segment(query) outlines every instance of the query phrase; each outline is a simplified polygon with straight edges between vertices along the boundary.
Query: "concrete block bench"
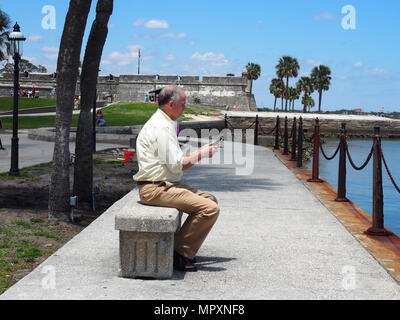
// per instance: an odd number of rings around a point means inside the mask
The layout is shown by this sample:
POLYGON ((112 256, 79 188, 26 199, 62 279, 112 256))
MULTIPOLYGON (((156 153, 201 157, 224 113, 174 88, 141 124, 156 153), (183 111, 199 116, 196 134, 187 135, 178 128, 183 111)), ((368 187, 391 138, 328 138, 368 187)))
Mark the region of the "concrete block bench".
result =
POLYGON ((174 208, 151 206, 145 205, 141 203, 137 192, 135 192, 132 199, 127 202, 121 210, 115 217, 115 229, 119 231, 119 249, 120 261, 119 276, 130 278, 140 277, 163 278, 171 278, 173 270, 174 233, 180 228, 182 213, 174 208))

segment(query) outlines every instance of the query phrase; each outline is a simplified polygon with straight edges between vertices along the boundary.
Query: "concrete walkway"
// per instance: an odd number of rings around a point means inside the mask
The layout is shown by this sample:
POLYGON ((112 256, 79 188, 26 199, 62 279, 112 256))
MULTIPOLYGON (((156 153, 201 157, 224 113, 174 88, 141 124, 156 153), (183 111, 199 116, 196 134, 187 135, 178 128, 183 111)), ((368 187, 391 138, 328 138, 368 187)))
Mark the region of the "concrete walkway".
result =
MULTIPOLYGON (((220 217, 198 254, 198 273, 184 273, 175 271, 172 280, 125 279, 117 277, 118 263, 118 233, 114 228, 114 215, 130 196, 125 196, 83 231, 24 278, 4 293, 0 299, 169 299, 175 300, 204 299, 400 299, 400 286, 388 273, 321 203, 269 149, 256 146, 253 154, 251 145, 245 159, 251 167, 251 159, 254 159, 254 168, 249 175, 238 175, 239 165, 226 163, 227 157, 222 157, 221 164, 198 165, 185 172, 184 182, 212 193, 218 198, 221 210, 220 217)), ((227 155, 233 150, 234 160, 242 159, 242 145, 225 142, 222 152, 227 155)))
MULTIPOLYGON (((28 135, 26 130, 20 130, 18 134, 19 142, 19 167, 20 169, 25 167, 52 161, 54 149, 54 142, 35 140, 28 139, 28 135)), ((6 172, 10 170, 11 162, 11 142, 12 134, 8 133, 1 133, 0 136, 2 144, 5 150, 0 150, 0 172, 6 172)), ((105 143, 96 143, 96 150, 101 150, 120 146, 120 145, 105 143)), ((75 153, 75 142, 70 142, 70 152, 75 153)))

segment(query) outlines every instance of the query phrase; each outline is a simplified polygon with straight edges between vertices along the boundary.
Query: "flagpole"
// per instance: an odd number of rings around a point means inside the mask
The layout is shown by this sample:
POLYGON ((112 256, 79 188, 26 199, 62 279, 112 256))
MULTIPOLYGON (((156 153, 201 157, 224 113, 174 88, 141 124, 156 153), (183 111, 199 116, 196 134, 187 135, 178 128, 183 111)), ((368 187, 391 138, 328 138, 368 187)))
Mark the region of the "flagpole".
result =
POLYGON ((140 55, 141 57, 140 53, 140 49, 139 47, 138 58, 138 74, 140 74, 140 55))

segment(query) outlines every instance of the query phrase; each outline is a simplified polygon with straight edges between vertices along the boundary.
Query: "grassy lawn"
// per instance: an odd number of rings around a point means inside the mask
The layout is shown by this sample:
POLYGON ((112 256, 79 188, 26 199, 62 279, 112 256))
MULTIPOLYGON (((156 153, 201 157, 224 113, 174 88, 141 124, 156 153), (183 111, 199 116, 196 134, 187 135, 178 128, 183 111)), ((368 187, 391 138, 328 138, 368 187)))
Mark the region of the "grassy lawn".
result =
MULTIPOLYGON (((107 126, 128 126, 144 124, 156 111, 158 107, 158 104, 152 103, 118 103, 103 109, 102 111, 104 118, 107 122, 107 126)), ((55 127, 55 116, 18 116, 19 124, 19 129, 29 129, 45 127, 55 127)), ((191 106, 188 106, 179 121, 184 121, 190 119, 184 116, 186 115, 207 115, 216 109, 210 109, 191 106)), ((3 129, 12 130, 12 117, 1 117, 3 129)), ((78 119, 79 115, 73 115, 72 120, 72 127, 77 127, 78 119)), ((29 99, 32 100, 40 100, 38 99, 29 99)))
MULTIPOLYGON (((16 217, 9 222, 0 224, 0 294, 6 290, 11 285, 9 277, 18 279, 18 271, 21 270, 31 269, 32 265, 38 257, 46 257, 50 255, 54 252, 56 247, 60 246, 67 240, 63 234, 63 225, 49 222, 42 218, 36 217, 34 213, 29 217, 16 217), (55 243, 59 243, 59 245, 52 245, 55 243)), ((76 234, 80 230, 76 228, 76 234)), ((0 216, 3 214, 0 211, 0 216)))
MULTIPOLYGON (((42 107, 51 106, 55 106, 56 104, 56 99, 38 98, 33 98, 19 97, 19 100, 18 105, 19 109, 26 109, 42 107)), ((0 112, 12 111, 13 109, 13 97, 0 97, 0 112)))

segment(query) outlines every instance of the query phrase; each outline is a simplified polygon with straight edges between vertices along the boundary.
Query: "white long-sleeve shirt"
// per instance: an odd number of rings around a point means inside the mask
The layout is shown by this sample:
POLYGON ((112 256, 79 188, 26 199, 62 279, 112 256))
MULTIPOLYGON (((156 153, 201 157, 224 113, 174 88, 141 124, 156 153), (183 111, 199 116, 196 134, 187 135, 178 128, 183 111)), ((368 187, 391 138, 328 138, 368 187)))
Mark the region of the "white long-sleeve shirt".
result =
POLYGON ((184 155, 179 145, 177 134, 177 122, 173 120, 159 108, 146 123, 141 130, 136 141, 136 150, 139 167, 139 171, 132 178, 137 181, 162 181, 177 182, 181 180, 184 155))

